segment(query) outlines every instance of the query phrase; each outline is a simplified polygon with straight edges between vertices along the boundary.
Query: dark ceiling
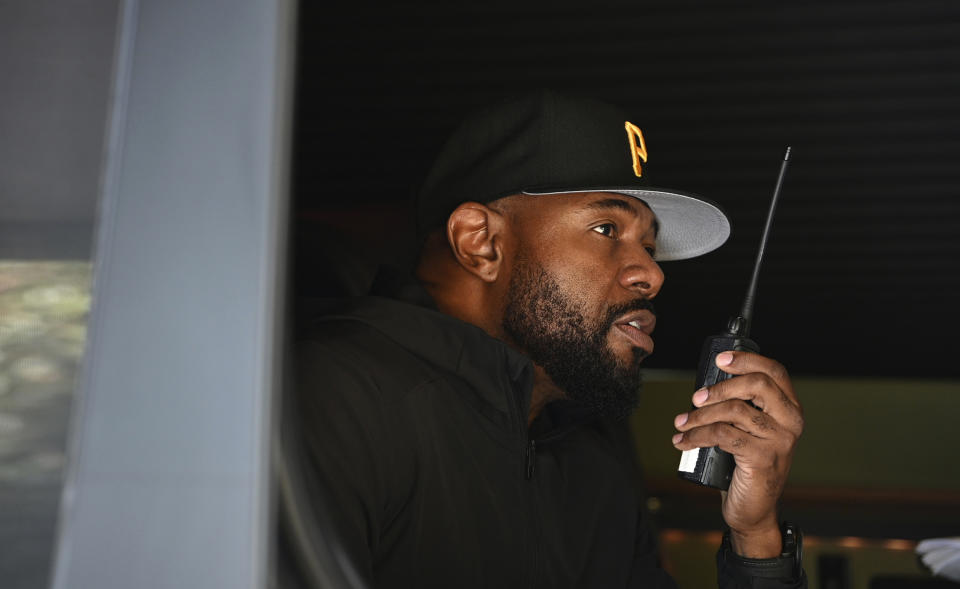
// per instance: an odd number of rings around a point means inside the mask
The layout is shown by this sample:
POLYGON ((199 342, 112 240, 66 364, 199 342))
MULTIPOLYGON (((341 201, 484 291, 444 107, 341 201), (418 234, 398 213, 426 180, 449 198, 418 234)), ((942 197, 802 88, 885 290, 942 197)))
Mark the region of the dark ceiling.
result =
POLYGON ((693 369, 702 337, 718 331, 739 307, 784 148, 795 149, 761 276, 754 334, 764 352, 781 360, 797 375, 959 377, 960 325, 955 297, 960 284, 960 4, 954 0, 787 3, 660 2, 542 3, 349 3, 332 9, 328 3, 302 3, 295 142, 295 217, 298 223, 297 284, 301 295, 318 294, 332 270, 321 270, 327 259, 394 257, 402 231, 397 219, 446 135, 466 112, 512 92, 543 87, 591 96, 621 105, 643 129, 651 156, 648 165, 654 184, 703 194, 722 204, 732 217, 733 235, 724 248, 696 260, 663 264, 668 279, 658 301, 657 351, 646 363, 659 368, 693 369))

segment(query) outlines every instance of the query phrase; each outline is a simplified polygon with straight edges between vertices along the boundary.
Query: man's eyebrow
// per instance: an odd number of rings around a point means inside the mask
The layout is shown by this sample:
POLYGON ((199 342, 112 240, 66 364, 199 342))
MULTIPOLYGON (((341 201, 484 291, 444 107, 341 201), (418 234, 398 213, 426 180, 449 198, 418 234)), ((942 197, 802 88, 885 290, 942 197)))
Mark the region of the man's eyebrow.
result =
MULTIPOLYGON (((606 198, 599 200, 590 202, 584 208, 584 210, 593 210, 616 209, 631 213, 639 216, 639 212, 632 203, 625 200, 614 198, 606 198)), ((654 214, 653 227, 655 235, 659 234, 659 221, 654 214)), ((649 208, 649 205, 640 200, 643 205, 649 208)))
POLYGON ((636 208, 630 203, 621 199, 608 198, 590 202, 583 208, 589 210, 618 209, 638 215, 639 214, 636 208))

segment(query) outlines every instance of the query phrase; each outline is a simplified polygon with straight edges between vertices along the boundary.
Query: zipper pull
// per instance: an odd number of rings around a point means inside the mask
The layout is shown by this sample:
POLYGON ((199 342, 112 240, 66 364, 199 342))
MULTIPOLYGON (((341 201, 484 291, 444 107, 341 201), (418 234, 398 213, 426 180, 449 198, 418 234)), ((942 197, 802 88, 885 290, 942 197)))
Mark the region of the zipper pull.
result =
POLYGON ((526 479, 530 480, 534 474, 536 457, 535 440, 530 439, 526 449, 526 479))

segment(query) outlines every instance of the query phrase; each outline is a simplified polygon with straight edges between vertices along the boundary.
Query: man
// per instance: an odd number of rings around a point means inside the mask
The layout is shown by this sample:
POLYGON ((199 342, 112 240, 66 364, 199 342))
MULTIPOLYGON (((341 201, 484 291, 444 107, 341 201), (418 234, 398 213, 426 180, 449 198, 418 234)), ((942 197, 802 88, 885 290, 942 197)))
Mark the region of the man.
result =
MULTIPOLYGON (((297 362, 297 410, 305 449, 304 467, 310 490, 324 500, 332 529, 354 572, 374 587, 673 587, 671 579, 656 566, 655 547, 638 504, 628 449, 616 437, 617 422, 636 407, 642 359, 653 351, 653 303, 665 279, 657 261, 694 257, 720 246, 730 231, 722 211, 699 197, 645 186, 647 151, 641 130, 608 105, 540 93, 488 109, 468 120, 449 140, 419 196, 417 216, 424 243, 414 281, 393 284, 390 297, 364 297, 342 313, 324 319, 301 349, 297 362)), ((676 417, 673 445, 680 450, 717 445, 735 455, 737 466, 721 510, 731 532, 717 558, 721 587, 803 587, 806 583, 793 542, 785 542, 775 512, 802 424, 802 412, 785 370, 772 360, 742 351, 718 355, 718 366, 736 377, 692 395, 698 409, 676 417)))

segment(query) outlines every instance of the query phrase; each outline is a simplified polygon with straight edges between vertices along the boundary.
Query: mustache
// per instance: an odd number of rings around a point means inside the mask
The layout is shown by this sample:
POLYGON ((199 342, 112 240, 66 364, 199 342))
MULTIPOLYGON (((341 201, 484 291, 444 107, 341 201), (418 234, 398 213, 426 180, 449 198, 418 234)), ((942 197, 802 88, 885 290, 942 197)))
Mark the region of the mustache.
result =
POLYGON ((606 324, 612 326, 619 317, 627 313, 639 310, 646 310, 651 312, 656 318, 657 314, 652 301, 645 298, 641 298, 609 308, 606 315, 606 324))

